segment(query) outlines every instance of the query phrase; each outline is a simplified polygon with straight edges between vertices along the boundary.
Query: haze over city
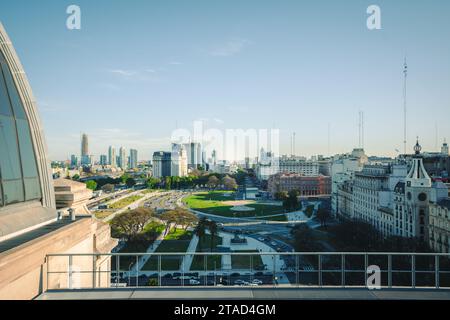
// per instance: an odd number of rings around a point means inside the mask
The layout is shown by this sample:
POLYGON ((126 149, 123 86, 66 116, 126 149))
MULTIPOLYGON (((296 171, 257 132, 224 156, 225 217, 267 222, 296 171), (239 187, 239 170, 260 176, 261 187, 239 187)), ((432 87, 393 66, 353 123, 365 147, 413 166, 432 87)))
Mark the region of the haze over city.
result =
POLYGON ((179 127, 191 129, 193 121, 204 119, 207 127, 228 128, 281 129, 281 153, 289 153, 291 132, 296 132, 296 153, 307 156, 328 153, 328 125, 330 125, 330 154, 348 152, 358 144, 358 110, 365 111, 365 149, 368 154, 396 156, 395 149, 402 150, 403 136, 402 118, 403 62, 406 55, 409 67, 408 84, 408 146, 412 146, 419 135, 424 149, 434 151, 450 133, 444 122, 450 117, 450 60, 450 44, 444 40, 450 21, 446 15, 450 5, 447 1, 436 1, 430 4, 407 1, 377 1, 382 9, 382 30, 368 30, 366 25, 368 1, 321 1, 305 4, 295 1, 284 1, 282 5, 257 1, 196 2, 196 7, 185 1, 138 1, 139 5, 129 5, 127 1, 76 1, 82 8, 82 30, 67 30, 65 23, 66 16, 60 14, 67 3, 18 1, 0 3, 0 17, 7 28, 26 69, 40 108, 46 132, 51 159, 63 160, 79 152, 80 134, 85 131, 90 137, 91 152, 96 155, 105 153, 108 145, 124 146, 138 149, 142 159, 150 159, 153 152, 169 146, 171 132, 179 127))

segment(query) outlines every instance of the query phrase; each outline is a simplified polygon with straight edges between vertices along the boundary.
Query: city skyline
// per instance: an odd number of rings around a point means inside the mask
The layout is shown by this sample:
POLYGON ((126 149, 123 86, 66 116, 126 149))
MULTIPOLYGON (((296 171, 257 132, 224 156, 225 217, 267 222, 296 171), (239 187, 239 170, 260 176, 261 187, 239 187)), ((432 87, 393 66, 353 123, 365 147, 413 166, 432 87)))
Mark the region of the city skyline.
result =
POLYGON ((45 128, 50 159, 63 160, 78 152, 80 131, 89 134, 91 154, 105 154, 109 145, 124 146, 138 150, 142 159, 151 159, 152 152, 170 149, 170 133, 178 127, 189 129, 194 120, 204 119, 207 126, 222 129, 231 128, 280 129, 280 154, 290 154, 291 133, 296 132, 296 154, 308 156, 346 153, 358 146, 358 113, 363 110, 365 117, 364 147, 368 155, 384 155, 394 157, 397 150, 403 151, 403 63, 406 55, 409 66, 407 104, 408 135, 406 147, 413 146, 417 135, 426 151, 438 151, 444 139, 450 136, 444 120, 450 116, 450 94, 447 89, 450 85, 450 45, 443 40, 450 24, 444 13, 450 4, 443 1, 430 4, 379 1, 382 19, 382 30, 367 30, 367 4, 354 1, 339 3, 321 1, 316 4, 303 4, 287 0, 282 7, 269 3, 261 4, 254 10, 256 2, 210 4, 205 2, 195 8, 181 2, 174 6, 162 2, 140 3, 139 9, 119 0, 110 9, 106 1, 78 1, 83 17, 81 30, 67 30, 65 6, 43 1, 38 4, 19 1, 0 4, 0 17, 15 43, 35 92, 45 128), (83 121, 67 126, 67 118, 82 117, 83 121), (23 20, 13 19, 20 12, 23 20))

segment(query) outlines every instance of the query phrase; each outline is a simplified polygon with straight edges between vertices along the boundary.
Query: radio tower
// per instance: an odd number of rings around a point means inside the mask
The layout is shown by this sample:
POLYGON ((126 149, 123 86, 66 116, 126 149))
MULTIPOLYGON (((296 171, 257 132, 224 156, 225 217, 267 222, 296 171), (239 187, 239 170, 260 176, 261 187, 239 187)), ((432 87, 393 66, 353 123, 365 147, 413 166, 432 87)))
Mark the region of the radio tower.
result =
POLYGON ((404 62, 404 71, 403 69, 404 77, 403 100, 404 122, 404 142, 403 140, 404 146, 404 153, 406 156, 407 152, 407 121, 406 117, 407 109, 407 100, 406 102, 407 94, 407 78, 408 68, 406 60, 406 56, 404 62))

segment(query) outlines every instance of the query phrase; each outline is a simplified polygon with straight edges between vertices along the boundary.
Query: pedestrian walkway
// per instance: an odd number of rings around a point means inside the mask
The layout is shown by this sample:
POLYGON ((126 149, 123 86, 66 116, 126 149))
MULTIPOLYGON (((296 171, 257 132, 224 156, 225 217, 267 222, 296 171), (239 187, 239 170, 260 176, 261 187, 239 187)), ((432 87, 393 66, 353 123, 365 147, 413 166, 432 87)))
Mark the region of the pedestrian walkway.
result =
MULTIPOLYGON (((195 255, 190 254, 187 254, 183 256, 183 257, 180 268, 183 272, 189 272, 189 271, 191 267, 194 256, 195 255)), ((186 252, 189 253, 195 253, 196 251, 199 240, 198 236, 194 235, 191 240, 186 252)))

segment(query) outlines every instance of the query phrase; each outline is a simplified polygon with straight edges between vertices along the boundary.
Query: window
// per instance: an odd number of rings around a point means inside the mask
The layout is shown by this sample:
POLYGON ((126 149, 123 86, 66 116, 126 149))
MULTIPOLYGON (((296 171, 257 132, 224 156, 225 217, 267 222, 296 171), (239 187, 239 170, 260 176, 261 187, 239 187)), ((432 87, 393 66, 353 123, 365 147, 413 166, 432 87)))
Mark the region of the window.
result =
POLYGON ((10 71, 6 63, 4 56, 0 53, 0 156, 0 206, 5 206, 10 204, 32 200, 41 198, 41 191, 39 182, 36 158, 32 142, 30 129, 26 115, 10 71))

